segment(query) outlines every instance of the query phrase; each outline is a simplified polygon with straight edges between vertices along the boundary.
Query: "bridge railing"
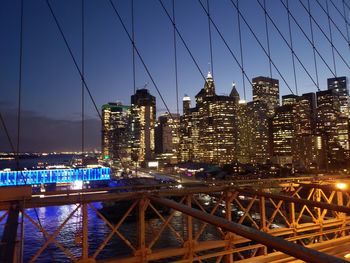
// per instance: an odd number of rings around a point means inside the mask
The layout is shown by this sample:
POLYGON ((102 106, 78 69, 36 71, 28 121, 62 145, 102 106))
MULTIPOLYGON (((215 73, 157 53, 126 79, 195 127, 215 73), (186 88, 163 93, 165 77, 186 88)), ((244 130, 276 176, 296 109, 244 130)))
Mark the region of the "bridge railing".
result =
MULTIPOLYGON (((26 256, 33 263, 43 256, 48 256, 54 247, 61 252, 60 257, 65 257, 73 261, 82 260, 101 259, 109 255, 114 258, 114 262, 144 262, 160 260, 183 262, 201 261, 211 259, 222 261, 254 260, 254 257, 263 256, 267 259, 284 258, 289 256, 275 251, 277 248, 228 230, 219 225, 212 224, 160 203, 159 199, 170 199, 178 205, 184 205, 193 210, 205 212, 208 217, 223 218, 227 221, 246 226, 257 231, 266 233, 270 236, 282 238, 295 244, 322 249, 321 244, 328 245, 349 242, 350 218, 350 205, 348 192, 327 186, 317 185, 292 184, 280 194, 269 193, 266 189, 261 191, 223 186, 218 186, 184 189, 155 189, 146 191, 126 192, 112 192, 106 189, 85 191, 84 195, 73 191, 62 195, 57 194, 42 198, 34 197, 26 201, 24 213, 25 227, 30 227, 42 235, 42 243, 35 244, 33 253, 26 256), (42 224, 31 208, 52 206, 65 205, 65 212, 54 226, 48 222, 42 224), (96 239, 89 234, 98 220, 104 227, 103 234, 96 239), (75 232, 63 237, 74 225, 75 232), (104 208, 99 207, 100 202, 104 202, 104 208)), ((4 210, 9 202, 2 202, 2 206, 4 210)), ((5 220, 7 215, 3 215, 0 219, 5 220)))

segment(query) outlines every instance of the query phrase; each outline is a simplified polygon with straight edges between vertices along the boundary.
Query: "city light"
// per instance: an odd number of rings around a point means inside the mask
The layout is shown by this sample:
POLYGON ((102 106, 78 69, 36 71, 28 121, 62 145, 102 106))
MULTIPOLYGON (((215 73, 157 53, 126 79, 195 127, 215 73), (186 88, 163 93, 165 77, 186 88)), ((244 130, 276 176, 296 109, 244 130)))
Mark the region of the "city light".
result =
POLYGON ((338 182, 337 184, 336 182, 336 187, 341 190, 344 190, 348 188, 348 185, 344 183, 340 182, 338 182))
POLYGON ((28 185, 33 185, 55 183, 63 183, 79 181, 88 181, 105 180, 109 180, 111 172, 110 168, 106 167, 102 167, 98 168, 90 168, 68 169, 61 169, 39 170, 13 171, 0 171, 0 187, 3 186, 28 185))

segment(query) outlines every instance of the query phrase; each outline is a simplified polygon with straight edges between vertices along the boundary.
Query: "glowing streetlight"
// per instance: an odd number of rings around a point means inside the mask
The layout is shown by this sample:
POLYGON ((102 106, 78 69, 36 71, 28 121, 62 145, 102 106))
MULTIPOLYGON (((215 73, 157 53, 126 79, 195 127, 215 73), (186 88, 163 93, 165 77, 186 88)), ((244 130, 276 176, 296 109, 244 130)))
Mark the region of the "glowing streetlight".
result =
POLYGON ((338 182, 340 183, 336 183, 336 187, 341 190, 344 190, 348 188, 348 185, 345 183, 338 182))

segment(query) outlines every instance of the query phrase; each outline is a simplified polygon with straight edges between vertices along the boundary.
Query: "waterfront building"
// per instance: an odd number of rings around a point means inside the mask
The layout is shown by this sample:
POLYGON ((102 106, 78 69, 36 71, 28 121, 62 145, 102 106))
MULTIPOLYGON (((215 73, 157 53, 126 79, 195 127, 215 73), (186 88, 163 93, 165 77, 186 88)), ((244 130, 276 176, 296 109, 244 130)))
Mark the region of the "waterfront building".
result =
POLYGON ((251 156, 252 148, 251 150, 252 140, 254 137, 252 133, 252 120, 249 115, 249 109, 245 100, 240 100, 238 104, 237 111, 237 150, 238 156, 237 158, 240 163, 245 163, 243 164, 250 163, 251 161, 251 156))
POLYGON ((320 91, 316 93, 317 99, 317 106, 316 131, 319 138, 318 148, 320 151, 321 156, 320 157, 322 161, 321 164, 321 168, 328 169, 332 167, 336 168, 337 167, 345 163, 345 149, 341 146, 341 142, 339 139, 339 121, 341 116, 340 105, 340 99, 335 89, 329 89, 324 91, 320 91))
MULTIPOLYGON (((262 164, 271 158, 271 120, 269 117, 269 108, 265 101, 256 99, 256 100, 247 103, 247 116, 248 128, 247 132, 249 149, 249 158, 251 163, 262 164)), ((243 116, 240 118, 244 118, 244 114, 243 116)))
POLYGON ((158 155, 163 155, 172 159, 172 163, 176 162, 178 149, 179 145, 179 123, 180 119, 179 114, 173 114, 175 113, 170 114, 167 112, 158 117, 158 119, 155 130, 155 153, 158 155))
POLYGON ((318 159, 317 148, 317 144, 318 140, 316 134, 316 97, 315 93, 306 93, 298 97, 297 102, 295 106, 294 116, 295 124, 294 122, 295 134, 295 149, 293 158, 296 165, 300 168, 304 168, 309 169, 321 162, 318 159))
POLYGON ((191 100, 189 96, 185 95, 183 99, 183 114, 180 118, 179 133, 179 146, 178 159, 182 162, 195 161, 197 160, 198 152, 199 127, 198 115, 199 113, 197 107, 191 108, 191 100))
POLYGON ((253 101, 261 101, 265 102, 268 108, 268 117, 273 117, 275 110, 275 108, 279 106, 279 80, 267 77, 260 76, 252 79, 253 89, 253 101))
POLYGON ((231 163, 237 159, 236 139, 237 139, 236 109, 238 104, 239 96, 234 84, 229 96, 221 96, 216 94, 214 81, 210 72, 209 72, 203 87, 196 96, 196 107, 192 108, 188 107, 190 102, 187 97, 183 100, 184 106, 184 113, 181 118, 180 137, 180 157, 181 161, 192 161, 208 163, 222 164, 231 163))
POLYGON ((295 136, 294 127, 294 114, 293 112, 295 104, 289 103, 290 97, 287 97, 287 101, 282 106, 275 108, 275 114, 272 120, 273 147, 273 154, 274 158, 278 164, 282 166, 293 163, 294 145, 295 136))
POLYGON ((329 78, 327 81, 328 90, 333 90, 334 94, 339 98, 340 111, 339 118, 337 123, 338 133, 338 141, 341 146, 345 151, 348 157, 349 155, 349 91, 347 85, 347 77, 338 77, 336 78, 329 78))
POLYGON ((132 125, 131 129, 132 141, 132 158, 135 163, 140 163, 145 166, 145 162, 152 160, 154 158, 155 148, 155 135, 156 113, 156 98, 149 93, 148 89, 138 89, 135 94, 131 96, 131 103, 132 125))
POLYGON ((130 135, 131 117, 131 111, 130 106, 126 106, 119 103, 109 103, 102 106, 102 158, 112 164, 123 164, 131 162, 131 139, 130 135))

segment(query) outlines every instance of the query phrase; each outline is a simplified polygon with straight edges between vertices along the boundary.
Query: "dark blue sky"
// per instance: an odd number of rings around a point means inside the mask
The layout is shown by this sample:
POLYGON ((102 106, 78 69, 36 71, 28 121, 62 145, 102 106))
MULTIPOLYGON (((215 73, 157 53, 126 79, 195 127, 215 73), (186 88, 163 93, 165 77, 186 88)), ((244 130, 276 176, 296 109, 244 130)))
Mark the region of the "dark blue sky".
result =
MULTIPOLYGON (((24 34, 22 104, 23 109, 34 115, 57 120, 68 120, 79 121, 81 112, 81 91, 80 76, 76 70, 47 6, 45 0, 24 0, 24 34)), ((132 49, 129 41, 110 5, 109 1, 85 0, 85 74, 87 83, 99 108, 105 103, 112 101, 120 101, 128 105, 133 91, 132 66, 132 49)), ((175 83, 172 26, 161 7, 158 0, 135 0, 135 42, 170 109, 176 111, 175 83)), ((20 0, 1 0, 0 9, 0 91, 0 107, 8 122, 13 122, 5 112, 17 110, 18 82, 20 10, 20 0)), ((207 74, 210 62, 207 18, 197 0, 175 0, 177 25, 203 72, 207 74)), ((233 59, 214 28, 212 28, 214 64, 214 77, 218 94, 229 93, 234 80, 239 92, 243 98, 242 76, 239 68, 233 59)), ((52 6, 60 22, 77 60, 81 64, 81 0, 51 0, 52 6)), ((211 14, 235 54, 239 58, 239 43, 236 11, 229 0, 210 0, 211 14)), ((178 66, 180 106, 182 97, 186 92, 192 99, 203 85, 203 80, 178 36, 178 66)), ((246 73, 250 78, 261 75, 269 75, 268 60, 242 20, 243 55, 246 73)), ((294 92, 295 90, 292 66, 291 53, 269 21, 270 46, 272 58, 294 92)), ((263 11, 256 0, 239 0, 241 11, 266 48, 266 40, 263 11)), ((295 51, 305 65, 311 75, 315 80, 312 47, 292 20, 292 28, 295 51)), ((289 40, 287 12, 279 0, 266 0, 268 11, 281 30, 285 37, 289 40)), ((164 107, 138 58, 136 58, 136 86, 141 87, 147 83, 152 94, 157 96, 157 107, 159 112, 164 111, 164 107)), ((315 44, 333 70, 331 46, 314 24, 315 44)), ((310 36, 308 15, 298 0, 290 1, 291 11, 306 32, 310 36)), ((317 91, 315 86, 296 60, 299 93, 317 91)), ((114 1, 129 30, 131 30, 131 0, 114 1)), ((325 32, 329 34, 327 17, 315 0, 311 0, 311 8, 315 18, 325 32)), ((332 25, 334 44, 349 65, 349 49, 346 42, 332 25)), ((318 56, 318 71, 321 90, 326 88, 326 79, 333 76, 318 56)), ((331 17, 346 37, 345 22, 328 0, 331 17)), ((349 70, 336 54, 337 76, 349 76, 349 70)), ((86 95, 86 115, 90 118, 98 118, 91 102, 86 95)), ((273 69, 273 77, 280 79, 280 95, 291 93, 278 75, 273 69)), ((251 85, 246 81, 247 100, 251 100, 251 85)), ((332 0, 341 11, 343 11, 342 0, 332 0)), ((171 12, 171 0, 164 0, 166 6, 171 12)), ((322 6, 326 7, 326 0, 319 0, 322 6)), ((350 10, 346 9, 348 21, 350 21, 350 10)), ((301 0, 306 6, 308 1, 301 0)))

